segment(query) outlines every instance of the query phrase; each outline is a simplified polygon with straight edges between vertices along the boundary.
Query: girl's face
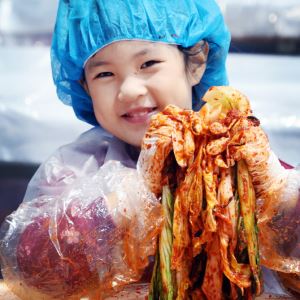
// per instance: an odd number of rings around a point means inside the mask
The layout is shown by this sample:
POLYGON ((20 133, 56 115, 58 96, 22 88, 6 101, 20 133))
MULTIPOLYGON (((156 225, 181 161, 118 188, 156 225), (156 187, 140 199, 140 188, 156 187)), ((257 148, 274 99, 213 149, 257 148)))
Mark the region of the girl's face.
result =
POLYGON ((105 129, 120 139, 134 146, 140 146, 143 137, 149 125, 151 116, 161 111, 169 104, 173 104, 186 109, 191 109, 192 105, 192 86, 198 82, 186 73, 183 55, 176 46, 165 44, 140 41, 120 41, 111 44, 102 49, 92 57, 88 61, 85 68, 85 76, 86 80, 84 86, 86 90, 92 98, 94 111, 97 120, 101 125, 105 129))

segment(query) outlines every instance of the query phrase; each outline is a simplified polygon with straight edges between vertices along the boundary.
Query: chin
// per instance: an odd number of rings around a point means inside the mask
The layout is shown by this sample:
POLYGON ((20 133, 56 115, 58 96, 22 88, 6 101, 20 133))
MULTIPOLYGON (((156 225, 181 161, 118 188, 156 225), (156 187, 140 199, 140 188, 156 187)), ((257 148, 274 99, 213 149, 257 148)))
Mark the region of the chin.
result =
POLYGON ((144 131, 141 133, 137 131, 128 136, 124 137, 125 136, 116 136, 120 139, 128 144, 133 146, 136 147, 140 148, 146 131, 144 131))

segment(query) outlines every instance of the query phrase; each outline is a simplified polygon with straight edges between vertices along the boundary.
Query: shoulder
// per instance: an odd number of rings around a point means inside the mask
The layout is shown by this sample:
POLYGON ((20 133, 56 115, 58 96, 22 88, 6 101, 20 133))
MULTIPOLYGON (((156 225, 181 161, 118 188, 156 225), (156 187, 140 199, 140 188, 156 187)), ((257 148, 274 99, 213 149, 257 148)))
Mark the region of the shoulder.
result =
POLYGON ((94 159, 98 166, 103 164, 108 148, 113 138, 112 136, 103 129, 99 127, 95 127, 81 134, 76 140, 71 143, 58 148, 56 152, 51 156, 58 157, 62 162, 75 167, 78 166, 82 169, 82 164, 91 159, 92 158, 94 159))
POLYGON ((47 160, 43 165, 50 167, 54 163, 59 163, 60 165, 72 170, 79 175, 83 173, 93 172, 97 170, 104 162, 109 146, 113 138, 106 131, 99 127, 95 127, 80 135, 75 141, 66 145, 62 146, 55 151, 47 160))
POLYGON ((103 165, 110 145, 113 139, 113 137, 103 129, 99 127, 95 127, 82 134, 74 141, 57 149, 45 162, 41 164, 29 183, 25 196, 24 201, 30 200, 43 195, 55 195, 59 194, 68 186, 78 178, 95 172, 103 165))

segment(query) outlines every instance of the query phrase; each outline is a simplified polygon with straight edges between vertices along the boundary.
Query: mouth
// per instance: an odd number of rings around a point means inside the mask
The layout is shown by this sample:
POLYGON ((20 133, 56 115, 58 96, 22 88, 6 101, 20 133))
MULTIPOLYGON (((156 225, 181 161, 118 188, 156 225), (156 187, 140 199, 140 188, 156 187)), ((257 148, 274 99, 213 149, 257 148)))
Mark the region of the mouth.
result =
POLYGON ((151 116, 158 112, 158 108, 156 107, 142 107, 144 108, 139 108, 133 109, 127 112, 120 117, 124 118, 127 121, 131 123, 148 123, 150 120, 151 116))

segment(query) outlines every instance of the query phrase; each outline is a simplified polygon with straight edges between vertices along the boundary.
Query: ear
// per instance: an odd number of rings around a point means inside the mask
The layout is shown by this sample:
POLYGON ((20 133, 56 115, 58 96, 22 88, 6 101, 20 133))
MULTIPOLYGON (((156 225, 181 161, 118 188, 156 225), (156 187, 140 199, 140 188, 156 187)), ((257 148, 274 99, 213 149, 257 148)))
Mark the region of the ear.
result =
POLYGON ((190 84, 193 86, 199 83, 203 75, 206 68, 206 63, 208 55, 209 50, 209 46, 207 42, 202 40, 189 49, 188 64, 188 69, 190 84))

